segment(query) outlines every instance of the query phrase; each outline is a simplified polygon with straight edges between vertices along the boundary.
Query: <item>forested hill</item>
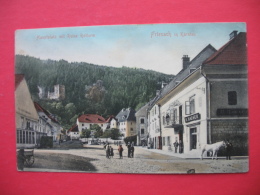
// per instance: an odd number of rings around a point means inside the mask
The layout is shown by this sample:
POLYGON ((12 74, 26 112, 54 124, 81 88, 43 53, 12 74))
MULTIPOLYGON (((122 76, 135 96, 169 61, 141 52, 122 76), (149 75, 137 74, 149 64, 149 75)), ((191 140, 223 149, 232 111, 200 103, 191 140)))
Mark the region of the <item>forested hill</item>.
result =
POLYGON ((155 71, 124 67, 118 68, 96 65, 83 62, 74 62, 70 63, 64 60, 55 61, 53 60, 43 60, 29 56, 17 55, 16 58, 16 74, 24 74, 34 101, 38 102, 45 108, 59 117, 63 125, 68 126, 75 123, 77 116, 83 113, 96 113, 106 117, 110 115, 115 115, 123 108, 130 107, 136 109, 150 100, 155 94, 157 89, 160 89, 161 82, 169 82, 173 75, 166 75, 155 71), (66 96, 65 99, 61 101, 47 100, 40 100, 38 96, 39 91, 37 86, 45 87, 46 89, 53 90, 53 86, 58 84, 65 85, 66 96), (102 80, 100 89, 94 84, 101 81, 98 80, 102 80))

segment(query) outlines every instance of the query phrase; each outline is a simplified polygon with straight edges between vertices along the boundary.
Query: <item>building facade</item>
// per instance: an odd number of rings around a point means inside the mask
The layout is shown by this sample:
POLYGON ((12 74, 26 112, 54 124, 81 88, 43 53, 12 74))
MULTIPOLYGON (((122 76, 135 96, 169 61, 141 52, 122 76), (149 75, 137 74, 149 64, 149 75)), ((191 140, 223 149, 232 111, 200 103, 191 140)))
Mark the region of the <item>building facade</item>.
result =
POLYGON ((169 84, 161 92, 161 96, 157 102, 161 108, 162 134, 162 150, 174 150, 173 142, 177 141, 183 145, 182 149, 178 152, 185 153, 192 152, 196 153, 202 144, 206 144, 206 139, 207 125, 206 121, 207 117, 206 113, 207 109, 206 100, 206 78, 200 73, 200 67, 204 61, 217 51, 211 45, 207 45, 191 62, 187 55, 183 55, 183 68, 169 84))
POLYGON ((230 41, 217 51, 210 45, 205 48, 191 61, 187 55, 183 56, 183 68, 170 83, 160 90, 152 104, 148 114, 148 123, 149 139, 156 145, 155 149, 169 150, 173 150, 173 144, 176 140, 184 145, 181 152, 191 154, 189 155, 199 156, 203 145, 229 140, 232 142, 235 149, 234 155, 247 155, 248 149, 248 121, 247 60, 246 33, 239 33, 233 32, 230 41), (160 127, 157 126, 157 116, 160 120, 160 127), (155 139, 157 136, 159 144, 155 139))
POLYGON ((234 146, 233 155, 248 155, 248 76, 247 50, 246 33, 244 32, 237 33, 237 31, 233 31, 230 35, 230 40, 202 64, 202 72, 207 79, 207 83, 208 99, 207 103, 208 107, 207 134, 208 132, 207 143, 214 143, 223 140, 229 140, 234 146))
POLYGON ((90 128, 94 125, 97 125, 101 127, 101 129, 107 128, 106 127, 107 124, 106 121, 102 116, 95 114, 84 114, 77 118, 77 122, 76 123, 78 126, 79 134, 81 134, 82 130, 85 129, 92 129, 90 128))
POLYGON ((130 108, 125 109, 125 108, 119 112, 115 118, 116 118, 118 122, 118 126, 121 136, 122 134, 124 138, 127 137, 137 135, 136 125, 135 110, 134 110, 130 108))
POLYGON ((137 138, 137 145, 146 146, 148 142, 147 141, 148 136, 147 125, 147 114, 148 104, 146 104, 146 105, 142 107, 135 113, 136 119, 137 138))
POLYGON ((35 102, 34 101, 34 105, 36 109, 39 116, 39 126, 37 139, 37 143, 40 142, 40 137, 45 136, 49 136, 53 137, 53 141, 57 141, 63 137, 63 136, 62 132, 61 134, 62 128, 61 126, 55 117, 41 106, 41 105, 35 102))
POLYGON ((31 148, 35 147, 36 143, 36 135, 38 131, 38 125, 39 117, 33 103, 28 86, 24 77, 24 75, 18 74, 16 75, 15 76, 15 95, 16 117, 16 138, 17 148, 31 148))

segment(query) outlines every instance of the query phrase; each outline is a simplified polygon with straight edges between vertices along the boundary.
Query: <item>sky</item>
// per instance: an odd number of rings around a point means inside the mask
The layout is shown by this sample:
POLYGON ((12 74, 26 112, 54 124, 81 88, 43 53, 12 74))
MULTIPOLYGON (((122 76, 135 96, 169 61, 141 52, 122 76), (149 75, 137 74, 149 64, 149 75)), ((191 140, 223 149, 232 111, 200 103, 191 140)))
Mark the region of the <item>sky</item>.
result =
POLYGON ((17 30, 15 33, 15 54, 28 55, 45 60, 47 59, 58 60, 62 59, 71 62, 84 62, 101 65, 116 67, 122 67, 122 66, 152 70, 168 74, 177 74, 182 68, 182 59, 183 55, 188 55, 191 60, 210 43, 216 50, 229 41, 229 34, 236 29, 238 32, 246 32, 246 23, 191 23, 189 24, 157 24, 135 25, 120 25, 98 26, 76 27, 52 28, 17 30))

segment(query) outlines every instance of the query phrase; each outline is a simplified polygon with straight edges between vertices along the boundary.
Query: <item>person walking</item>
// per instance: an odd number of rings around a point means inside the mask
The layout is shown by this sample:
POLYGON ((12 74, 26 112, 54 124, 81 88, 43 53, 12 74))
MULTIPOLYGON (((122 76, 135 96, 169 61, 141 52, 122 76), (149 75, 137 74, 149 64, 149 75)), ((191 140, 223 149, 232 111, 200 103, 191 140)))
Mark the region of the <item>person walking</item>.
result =
POLYGON ((132 144, 131 149, 131 153, 130 155, 133 159, 134 155, 134 144, 132 144))
POLYGON ((107 145, 106 150, 106 158, 110 159, 110 147, 111 146, 107 145))
POLYGON ((175 153, 177 153, 177 151, 179 144, 177 140, 176 138, 176 140, 173 144, 175 149, 175 153))
POLYGON ((112 159, 114 155, 114 154, 112 146, 110 146, 110 155, 112 159))
POLYGON ((226 146, 226 160, 231 160, 231 154, 233 147, 232 143, 228 140, 227 139, 226 146))
POLYGON ((123 158, 122 151, 123 153, 123 148, 121 144, 120 144, 118 149, 119 153, 120 159, 123 158))
POLYGON ((131 154, 131 148, 130 141, 127 146, 128 150, 128 158, 132 157, 130 156, 131 154))

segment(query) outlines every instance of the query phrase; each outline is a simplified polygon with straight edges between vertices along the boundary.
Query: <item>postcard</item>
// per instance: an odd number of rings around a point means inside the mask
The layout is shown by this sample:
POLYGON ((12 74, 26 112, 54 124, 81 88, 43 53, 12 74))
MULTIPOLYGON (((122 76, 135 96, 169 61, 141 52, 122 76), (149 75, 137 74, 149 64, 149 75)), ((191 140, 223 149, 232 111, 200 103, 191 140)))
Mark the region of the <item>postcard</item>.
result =
POLYGON ((117 25, 16 30, 15 35, 15 92, 17 171, 51 172, 116 173, 157 174, 241 173, 249 171, 248 137, 248 73, 246 31, 246 23, 197 23, 173 24, 117 25))

